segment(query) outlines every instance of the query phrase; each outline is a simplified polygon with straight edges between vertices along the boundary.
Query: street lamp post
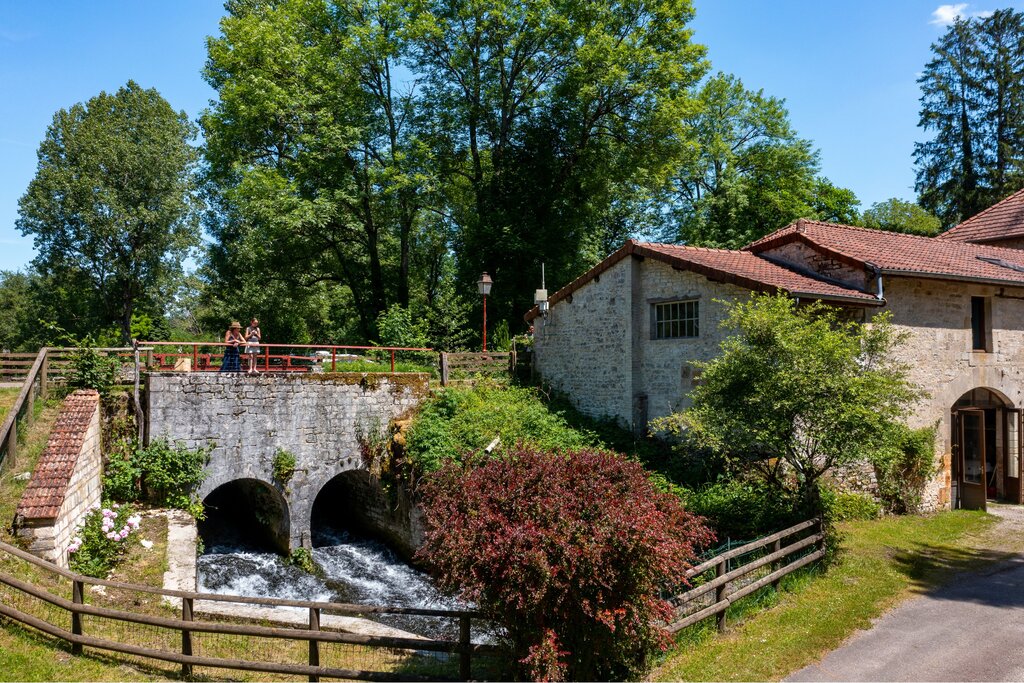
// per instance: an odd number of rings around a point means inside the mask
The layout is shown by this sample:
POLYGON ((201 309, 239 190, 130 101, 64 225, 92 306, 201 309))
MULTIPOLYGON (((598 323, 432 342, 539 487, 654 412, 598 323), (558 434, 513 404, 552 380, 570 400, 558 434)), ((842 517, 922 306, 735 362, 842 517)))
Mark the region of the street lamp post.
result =
POLYGON ((484 272, 478 282, 478 292, 483 296, 483 343, 482 348, 483 352, 487 352, 487 297, 490 293, 493 282, 487 272, 484 272))

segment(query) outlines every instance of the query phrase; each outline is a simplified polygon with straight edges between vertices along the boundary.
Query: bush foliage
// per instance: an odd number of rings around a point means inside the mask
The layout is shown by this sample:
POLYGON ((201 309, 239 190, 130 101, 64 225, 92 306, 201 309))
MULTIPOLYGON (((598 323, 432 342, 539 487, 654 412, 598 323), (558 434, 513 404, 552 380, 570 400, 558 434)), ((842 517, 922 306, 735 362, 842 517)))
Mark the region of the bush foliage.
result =
POLYGON ((427 534, 419 556, 432 568, 441 588, 471 602, 501 625, 523 673, 535 679, 612 680, 641 674, 653 649, 666 646, 669 638, 658 622, 669 618, 672 610, 660 593, 666 586, 679 585, 697 550, 710 544, 714 537, 700 518, 685 511, 677 497, 656 490, 641 466, 609 451, 579 450, 551 453, 525 446, 482 462, 450 462, 427 479, 422 491, 427 534))
POLYGON ((195 493, 206 476, 204 470, 209 454, 209 449, 190 449, 180 444, 171 444, 164 440, 154 440, 149 446, 136 449, 132 452, 114 454, 106 466, 103 483, 104 494, 114 499, 125 502, 145 501, 157 506, 182 509, 198 517, 202 517, 202 505, 195 493))
POLYGON ((822 504, 826 518, 834 522, 870 520, 878 518, 882 511, 881 506, 867 494, 845 491, 841 491, 828 487, 822 487, 822 504))
POLYGON ((596 445, 597 439, 593 433, 571 427, 561 413, 550 409, 536 389, 480 382, 471 388, 451 387, 443 389, 432 399, 424 403, 410 429, 406 444, 406 453, 414 467, 423 472, 436 471, 450 460, 459 460, 467 454, 484 448, 496 437, 501 436, 503 451, 519 442, 532 445, 543 450, 555 450, 596 445))
POLYGON ((888 444, 872 453, 871 461, 875 469, 880 496, 887 510, 899 514, 916 512, 921 504, 924 487, 936 472, 935 445, 937 426, 914 429, 898 424, 888 444))
POLYGON ((105 578, 126 553, 130 541, 137 536, 140 520, 131 505, 108 504, 102 507, 94 506, 87 514, 76 531, 76 536, 67 549, 70 568, 78 573, 98 578, 105 578))
POLYGON ((692 491, 683 491, 683 497, 687 510, 705 518, 721 540, 751 540, 767 533, 781 529, 804 520, 797 510, 797 501, 793 495, 772 487, 756 479, 745 480, 729 478, 725 478, 692 491))

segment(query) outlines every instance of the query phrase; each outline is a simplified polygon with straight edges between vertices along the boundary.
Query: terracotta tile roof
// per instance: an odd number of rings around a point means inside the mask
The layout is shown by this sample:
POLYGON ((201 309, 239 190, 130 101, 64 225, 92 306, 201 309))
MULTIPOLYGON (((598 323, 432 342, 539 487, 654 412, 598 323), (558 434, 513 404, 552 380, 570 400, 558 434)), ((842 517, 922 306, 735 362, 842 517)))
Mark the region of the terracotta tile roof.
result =
POLYGON ((872 229, 800 219, 794 223, 746 246, 744 250, 757 254, 791 242, 802 242, 839 261, 858 267, 877 267, 884 273, 966 281, 978 281, 1024 287, 1024 250, 1010 249, 963 242, 889 232, 872 229))
POLYGON ((938 236, 938 239, 956 241, 984 243, 988 241, 1024 237, 1024 189, 1013 194, 938 236))
MULTIPOLYGON (((786 291, 794 295, 812 299, 832 300, 855 305, 883 305, 874 295, 815 275, 784 267, 750 252, 656 243, 646 243, 629 240, 624 246, 582 275, 549 297, 549 304, 554 304, 564 299, 626 257, 632 255, 647 257, 666 263, 681 270, 696 272, 714 281, 726 282, 757 291, 786 291)), ((528 322, 540 315, 535 306, 524 316, 528 322)))
POLYGON ((89 425, 99 405, 99 394, 93 390, 78 390, 69 395, 65 400, 51 431, 49 439, 18 505, 16 514, 27 519, 55 519, 64 500, 66 490, 82 448, 89 425))

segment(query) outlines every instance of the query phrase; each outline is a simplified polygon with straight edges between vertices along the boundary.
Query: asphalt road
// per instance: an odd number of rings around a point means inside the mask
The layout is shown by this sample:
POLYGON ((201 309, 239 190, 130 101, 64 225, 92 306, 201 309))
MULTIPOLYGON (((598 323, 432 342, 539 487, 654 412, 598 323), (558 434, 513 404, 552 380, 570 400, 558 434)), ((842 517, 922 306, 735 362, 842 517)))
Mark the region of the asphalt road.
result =
POLYGON ((876 621, 870 630, 860 632, 838 649, 828 654, 818 663, 797 672, 786 680, 800 681, 1024 681, 1024 555, 999 564, 982 573, 960 575, 951 583, 905 602, 876 621))

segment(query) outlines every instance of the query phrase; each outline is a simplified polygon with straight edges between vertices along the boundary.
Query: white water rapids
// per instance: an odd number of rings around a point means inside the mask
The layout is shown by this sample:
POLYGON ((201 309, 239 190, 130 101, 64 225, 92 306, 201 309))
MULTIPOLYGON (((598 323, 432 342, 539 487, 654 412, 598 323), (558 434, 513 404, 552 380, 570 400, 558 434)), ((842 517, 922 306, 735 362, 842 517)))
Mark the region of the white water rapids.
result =
MULTIPOLYGON (((404 562, 388 547, 379 541, 355 537, 346 531, 323 529, 314 534, 313 557, 323 576, 312 575, 287 563, 286 559, 274 553, 256 551, 233 539, 224 539, 207 548, 197 561, 197 578, 199 591, 242 596, 262 596, 285 599, 438 609, 458 609, 464 606, 438 592, 427 575, 404 562)), ((402 615, 372 615, 370 619, 427 636, 458 637, 458 624, 456 620, 402 615)))

